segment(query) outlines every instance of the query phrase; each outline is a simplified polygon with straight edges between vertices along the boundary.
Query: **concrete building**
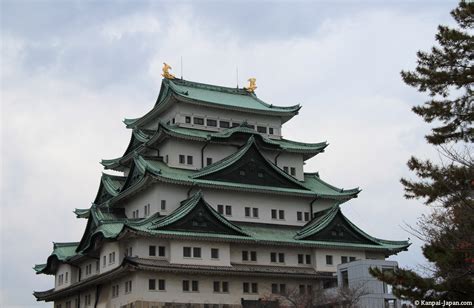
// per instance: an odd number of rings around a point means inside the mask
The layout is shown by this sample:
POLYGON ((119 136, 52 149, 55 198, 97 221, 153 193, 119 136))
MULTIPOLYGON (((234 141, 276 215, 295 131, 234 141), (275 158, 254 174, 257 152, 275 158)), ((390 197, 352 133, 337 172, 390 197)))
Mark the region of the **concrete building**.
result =
POLYGON ((74 211, 78 219, 87 219, 87 225, 79 242, 54 244, 53 251, 45 263, 34 266, 37 273, 56 276, 53 289, 33 293, 38 300, 54 302, 55 308, 90 307, 153 307, 189 305, 199 307, 240 307, 294 288, 309 293, 315 288, 330 287, 336 283, 335 273, 339 264, 356 260, 380 260, 407 249, 409 242, 381 240, 366 234, 346 218, 341 211, 341 205, 358 196, 360 189, 342 189, 325 182, 317 172, 304 172, 304 162, 325 151, 327 142, 304 143, 282 138, 282 125, 298 114, 301 106, 280 107, 266 103, 256 96, 253 86, 246 89, 230 88, 187 81, 166 75, 154 107, 141 118, 124 120, 131 133, 131 138, 123 156, 101 161, 105 169, 119 171, 121 175, 102 174, 97 194, 91 207, 74 211))

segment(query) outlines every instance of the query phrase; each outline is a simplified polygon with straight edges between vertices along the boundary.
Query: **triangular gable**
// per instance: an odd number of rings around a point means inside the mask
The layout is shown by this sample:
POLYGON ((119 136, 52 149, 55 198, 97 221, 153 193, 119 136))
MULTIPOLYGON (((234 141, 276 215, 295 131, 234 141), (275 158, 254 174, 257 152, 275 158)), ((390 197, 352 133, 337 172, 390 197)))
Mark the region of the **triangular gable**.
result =
POLYGON ((250 136, 246 145, 241 148, 240 150, 224 159, 202 169, 192 176, 194 178, 207 180, 227 182, 286 188, 308 190, 305 186, 276 166, 266 158, 264 156, 257 147, 254 136, 250 136))
POLYGON ((96 197, 93 203, 99 205, 107 201, 118 194, 125 183, 125 177, 111 175, 103 173, 101 177, 101 180, 98 192, 97 191, 96 197))
POLYGON ((199 191, 190 198, 182 202, 179 208, 169 215, 151 224, 149 228, 151 230, 164 230, 186 232, 213 233, 244 236, 248 236, 241 228, 235 225, 226 219, 221 215, 206 202, 203 197, 201 191, 199 191))
POLYGON ((350 243, 380 245, 380 243, 374 238, 368 235, 358 228, 343 215, 338 205, 334 207, 316 214, 314 218, 299 231, 295 237, 296 239, 301 240, 321 241, 350 243))

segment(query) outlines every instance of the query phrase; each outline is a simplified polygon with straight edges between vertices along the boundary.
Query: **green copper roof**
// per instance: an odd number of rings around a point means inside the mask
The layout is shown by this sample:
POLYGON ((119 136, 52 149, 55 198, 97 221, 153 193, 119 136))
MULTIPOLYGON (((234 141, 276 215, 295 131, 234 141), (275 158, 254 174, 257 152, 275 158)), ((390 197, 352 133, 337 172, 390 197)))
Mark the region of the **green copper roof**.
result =
POLYGON ((53 250, 51 254, 48 258, 46 264, 41 264, 35 265, 33 269, 35 270, 37 274, 43 273, 46 274, 52 274, 55 270, 58 261, 65 261, 72 257, 72 256, 76 255, 76 249, 79 243, 77 242, 66 242, 64 243, 53 243, 53 250))
POLYGON ((172 97, 180 101, 200 105, 204 105, 233 110, 239 110, 248 112, 259 113, 282 116, 282 120, 287 120, 298 113, 301 106, 297 105, 286 107, 275 106, 271 104, 266 103, 258 98, 254 93, 250 93, 243 89, 232 88, 206 84, 177 79, 171 80, 167 79, 163 79, 162 84, 158 98, 154 108, 142 117, 134 119, 125 119, 124 122, 128 128, 140 127, 140 125, 157 118, 161 112, 167 108, 173 102, 172 97))
POLYGON ((78 209, 76 208, 73 212, 75 213, 77 218, 89 218, 90 210, 91 209, 78 209))
POLYGON ((135 152, 139 152, 148 146, 152 147, 159 141, 162 136, 172 136, 177 138, 207 142, 224 142, 237 134, 246 134, 250 136, 254 136, 258 141, 260 145, 272 148, 276 150, 295 153, 302 153, 305 160, 310 158, 324 151, 328 144, 327 142, 311 143, 306 143, 289 140, 283 138, 279 139, 275 139, 269 138, 263 134, 259 133, 253 129, 241 125, 236 127, 226 129, 219 132, 213 132, 170 125, 160 122, 157 131, 134 129, 130 143, 122 157, 100 161, 106 169, 115 169, 119 170, 123 169, 122 163, 129 162, 131 157, 135 152), (141 134, 141 140, 147 140, 137 146, 138 139, 133 136, 141 134))

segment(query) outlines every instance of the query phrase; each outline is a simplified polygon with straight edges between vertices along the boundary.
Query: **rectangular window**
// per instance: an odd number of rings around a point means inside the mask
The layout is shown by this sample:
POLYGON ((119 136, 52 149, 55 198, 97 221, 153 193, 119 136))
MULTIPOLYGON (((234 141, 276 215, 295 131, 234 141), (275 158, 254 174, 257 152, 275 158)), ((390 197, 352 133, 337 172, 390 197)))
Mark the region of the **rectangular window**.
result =
POLYGON ((158 282, 158 290, 163 291, 166 289, 166 283, 164 279, 159 279, 158 282))
POLYGON ((152 245, 150 246, 149 247, 149 256, 156 256, 156 246, 152 245))
POLYGON ((179 157, 179 164, 185 164, 185 155, 180 154, 179 157))
POLYGON ((310 219, 310 213, 309 212, 305 212, 304 215, 304 219, 305 221, 309 221, 310 219))
MULTIPOLYGON (((100 262, 98 259, 96 262, 96 272, 97 274, 100 270, 100 262)), ((131 247, 130 250, 131 252, 131 247)))
POLYGON ((333 256, 331 255, 326 255, 326 264, 328 265, 332 265, 333 263, 333 256))
POLYGON ((214 259, 219 259, 219 249, 215 248, 211 248, 211 258, 214 259))
POLYGON ((107 266, 106 265, 106 256, 103 256, 103 267, 107 266))
POLYGON ((247 127, 248 127, 255 130, 255 125, 252 125, 248 124, 247 127))
POLYGON ((189 123, 187 124, 191 123, 191 117, 190 116, 186 116, 185 119, 185 123, 189 123))
POLYGON ((161 210, 166 210, 166 200, 161 200, 161 210))
POLYGON ((272 209, 271 212, 271 218, 273 219, 277 219, 277 210, 276 209, 272 209))
POLYGON ((149 283, 148 286, 149 290, 156 290, 156 279, 149 279, 149 283))
POLYGON ((217 207, 217 209, 220 214, 224 214, 224 205, 220 204, 218 204, 217 207))
POLYGON ((251 213, 251 208, 249 207, 245 207, 244 211, 245 209, 245 217, 250 217, 251 213))
POLYGON ((218 292, 220 292, 220 282, 218 281, 214 281, 213 284, 213 291, 217 293, 218 292))
POLYGON ((303 264, 304 262, 304 255, 302 254, 298 254, 298 264, 303 264))
POLYGON ((278 259, 279 263, 284 263, 285 261, 285 257, 284 253, 279 253, 278 255, 278 259))
POLYGON ((263 126, 257 126, 257 131, 260 133, 265 133, 266 135, 267 131, 267 128, 263 126))
POLYGON ((232 207, 230 205, 226 205, 225 208, 225 214, 229 216, 233 215, 232 214, 232 207))
MULTIPOLYGON (((68 272, 66 272, 65 275, 65 283, 68 283, 68 272)), ((89 267, 91 266, 90 264, 89 267)))
POLYGON ((164 246, 159 246, 158 249, 158 256, 161 257, 165 257, 166 255, 166 247, 164 246))
POLYGON ((193 257, 196 258, 201 258, 201 248, 197 247, 194 247, 193 250, 193 257))
POLYGON ((346 256, 341 256, 341 263, 343 264, 348 262, 348 257, 346 256))
POLYGON ((217 127, 217 121, 212 119, 207 119, 207 126, 213 127, 217 127))
POLYGON ((279 289, 280 294, 285 294, 286 292, 286 284, 280 284, 280 291, 279 289))
POLYGON ((250 257, 251 261, 257 261, 257 252, 255 251, 250 251, 250 257))
POLYGON ((244 282, 243 285, 243 293, 250 293, 249 283, 248 282, 244 282))
POLYGON ((253 207, 252 212, 254 218, 258 218, 259 217, 259 213, 258 208, 254 208, 253 207))
POLYGON ((274 283, 272 283, 271 288, 273 294, 277 294, 278 292, 278 284, 274 283))
POLYGON ((132 291, 132 281, 126 281, 125 284, 125 293, 131 293, 132 291))
POLYGON ((150 216, 150 204, 147 204, 144 208, 145 216, 146 218, 149 214, 150 216))
POLYGON ((191 247, 183 247, 183 257, 190 258, 191 256, 191 247))
POLYGON ((66 301, 65 306, 67 308, 71 308, 71 301, 66 301))
POLYGON ((227 281, 223 281, 222 284, 222 292, 224 293, 228 293, 229 291, 229 283, 227 281))
POLYGON ((303 213, 298 211, 297 214, 297 221, 302 221, 303 215, 303 213))
POLYGON ((194 117, 193 120, 194 124, 200 125, 204 125, 204 119, 199 117, 194 117))
POLYGON ((232 122, 232 127, 238 127, 240 124, 236 122, 232 122))
POLYGON ((296 171, 294 167, 291 167, 290 169, 290 173, 293 177, 294 176, 296 175, 296 171))
POLYGON ((306 264, 311 264, 312 263, 311 260, 311 255, 309 254, 307 254, 305 258, 306 264))
POLYGON ((256 283, 252 283, 251 285, 252 289, 251 288, 252 292, 253 293, 258 293, 258 284, 256 283))
POLYGON ((301 295, 305 294, 305 288, 306 290, 305 285, 299 285, 299 294, 303 294, 301 295))
POLYGON ((242 259, 243 261, 247 261, 249 260, 248 251, 242 251, 242 259))
POLYGON ((279 218, 280 220, 284 220, 285 218, 285 214, 284 210, 279 210, 279 218))
POLYGON ((219 124, 221 128, 228 128, 230 127, 230 123, 227 121, 220 121, 219 124))
POLYGON ((209 157, 207 158, 206 159, 206 165, 211 165, 213 163, 213 159, 209 157))
POLYGON ((269 134, 273 135, 274 134, 274 130, 271 126, 269 129, 269 134))
POLYGON ((199 290, 199 281, 193 280, 192 283, 192 291, 194 292, 198 292, 199 290))
POLYGON ((188 165, 192 165, 193 163, 193 156, 188 155, 187 158, 187 163, 188 165))
POLYGON ((189 292, 190 290, 189 280, 183 280, 182 283, 182 290, 186 292, 189 292))
POLYGON ((289 172, 289 168, 286 166, 284 166, 283 169, 285 173, 288 173, 289 172))
POLYGON ((356 260, 356 257, 349 257, 349 261, 351 262, 356 260))
POLYGON ((272 263, 276 263, 277 261, 277 254, 275 252, 271 252, 270 256, 270 260, 272 263))

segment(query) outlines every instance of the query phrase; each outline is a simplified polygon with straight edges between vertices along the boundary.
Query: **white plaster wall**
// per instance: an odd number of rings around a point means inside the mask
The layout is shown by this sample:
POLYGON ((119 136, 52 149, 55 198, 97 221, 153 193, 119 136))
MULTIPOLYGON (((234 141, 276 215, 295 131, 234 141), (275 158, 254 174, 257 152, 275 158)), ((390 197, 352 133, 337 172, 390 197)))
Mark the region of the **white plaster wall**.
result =
POLYGON ((195 241, 185 241, 171 240, 170 243, 170 258, 169 256, 170 263, 183 264, 209 265, 222 266, 230 266, 230 245, 227 243, 214 243, 195 241), (201 247, 201 258, 183 258, 183 247, 201 247), (219 259, 211 259, 211 248, 215 248, 219 249, 219 259))
POLYGON ((96 271, 96 261, 99 261, 101 260, 93 259, 88 259, 88 260, 81 262, 78 266, 80 267, 81 271, 81 280, 84 280, 92 277, 100 273, 101 266, 100 262, 99 263, 99 272, 96 271), (90 264, 91 266, 91 274, 86 275, 86 266, 90 264))
POLYGON ((76 271, 78 270, 74 268, 71 265, 63 263, 60 263, 56 272, 55 277, 55 289, 61 289, 71 285, 72 281, 75 277, 75 275, 73 275, 73 271, 77 276, 76 271), (59 277, 62 273, 63 277, 63 281, 62 285, 59 285, 59 277), (66 272, 68 276, 68 279, 66 283, 66 280, 66 272))
POLYGON ((316 271, 325 271, 336 272, 337 267, 341 262, 341 256, 356 257, 356 260, 360 260, 365 259, 365 251, 349 250, 320 249, 314 249, 314 253, 316 261, 315 266, 316 271), (333 265, 327 265, 326 263, 326 255, 333 255, 333 265))
POLYGON ((121 246, 124 251, 131 246, 132 250, 132 256, 135 257, 160 260, 169 260, 170 254, 170 248, 169 241, 157 238, 149 237, 144 237, 142 238, 134 238, 127 240, 121 241, 121 246), (165 246, 165 257, 158 256, 158 246, 165 246), (156 246, 156 256, 149 256, 149 246, 156 246))
POLYGON ((244 264, 268 265, 285 266, 310 267, 314 267, 314 255, 312 249, 303 247, 299 248, 289 247, 277 247, 245 245, 234 245, 234 243, 231 247, 231 263, 244 264), (251 261, 242 261, 242 251, 257 251, 257 262, 251 261), (285 253, 285 263, 272 263, 270 257, 271 252, 281 253, 285 253), (311 264, 298 264, 298 254, 308 254, 312 255, 311 264))
POLYGON ((297 221, 296 211, 310 212, 310 204, 312 198, 290 196, 245 192, 235 192, 203 188, 204 196, 205 200, 217 209, 218 204, 232 205, 232 216, 227 218, 233 221, 242 221, 260 223, 266 223, 288 225, 303 226, 305 222, 297 221), (245 217, 245 207, 254 207, 259 208, 259 218, 251 218, 245 217), (285 210, 285 220, 271 219, 271 209, 285 210))
POLYGON ((201 149, 204 145, 204 143, 193 141, 177 139, 169 139, 160 144, 159 148, 160 150, 160 154, 168 165, 172 167, 177 168, 195 170, 201 168, 201 149), (185 155, 186 160, 184 164, 179 164, 179 154, 185 155), (193 164, 189 165, 187 163, 187 155, 193 156, 193 164), (166 156, 168 156, 168 161, 166 161, 166 156))
POLYGON ((100 258, 100 272, 103 273, 111 270, 118 267, 122 261, 122 260, 124 256, 124 251, 120 249, 120 244, 117 240, 112 242, 104 242, 101 249, 100 258), (109 254, 113 252, 115 252, 115 262, 111 263, 109 261, 109 254), (104 256, 106 257, 106 262, 104 267, 103 260, 104 256))

